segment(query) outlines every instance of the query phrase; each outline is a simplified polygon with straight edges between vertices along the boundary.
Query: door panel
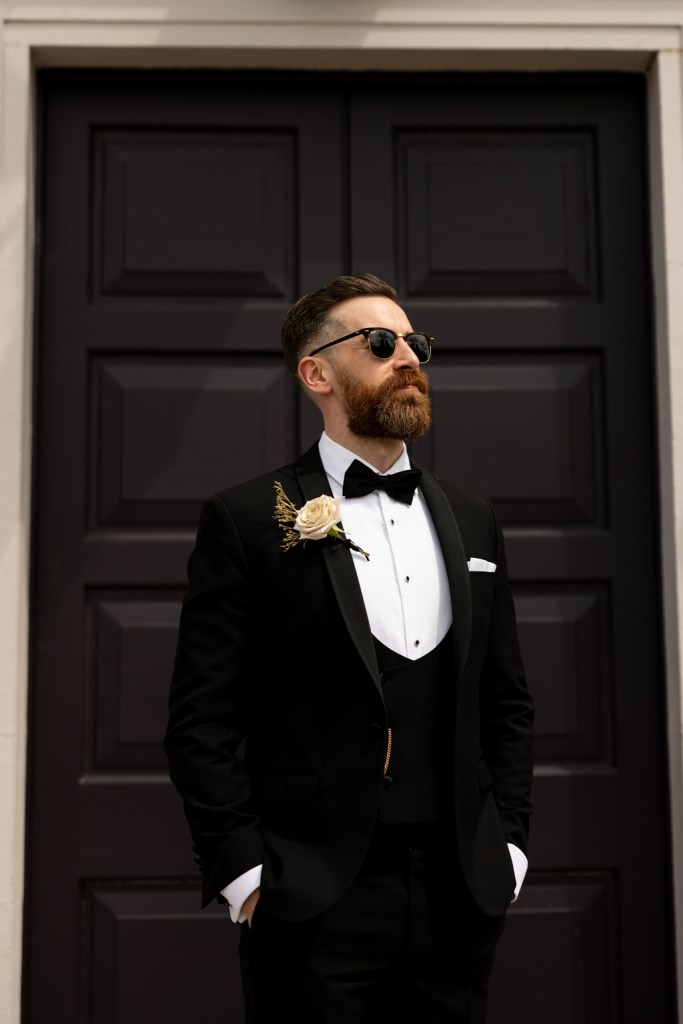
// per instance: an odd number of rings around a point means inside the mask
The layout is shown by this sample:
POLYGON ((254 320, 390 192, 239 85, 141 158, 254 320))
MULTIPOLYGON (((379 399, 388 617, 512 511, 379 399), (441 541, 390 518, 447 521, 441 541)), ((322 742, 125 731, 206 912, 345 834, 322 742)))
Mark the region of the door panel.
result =
POLYGON ((352 102, 351 137, 368 166, 352 158, 353 266, 376 265, 400 290, 415 326, 435 334, 435 358, 430 368, 435 414, 435 429, 413 447, 419 462, 492 498, 505 525, 525 662, 537 702, 535 814, 532 822, 531 871, 519 902, 512 908, 493 984, 492 1018, 504 1021, 512 992, 520 992, 519 1019, 595 1022, 667 1019, 667 958, 653 936, 668 936, 667 899, 645 899, 644 878, 666 877, 665 783, 660 702, 664 691, 659 642, 651 393, 643 155, 641 83, 575 81, 572 88, 516 88, 506 97, 490 84, 425 98, 395 87, 352 102))
POLYGON ((396 284, 415 327, 436 335, 431 367, 435 429, 413 449, 421 463, 494 499, 504 525, 526 665, 537 703, 536 784, 529 879, 509 915, 493 980, 491 1021, 627 1024, 672 1020, 665 768, 647 259, 642 82, 633 76, 576 77, 215 75, 42 73, 41 78, 34 616, 27 892, 25 1019, 87 1022, 242 1020, 234 927, 220 907, 200 912, 198 879, 179 802, 167 778, 161 743, 179 607, 200 504, 209 493, 290 459, 320 433, 318 414, 299 395, 282 366, 278 334, 285 311, 298 296, 344 271, 372 270, 396 284))

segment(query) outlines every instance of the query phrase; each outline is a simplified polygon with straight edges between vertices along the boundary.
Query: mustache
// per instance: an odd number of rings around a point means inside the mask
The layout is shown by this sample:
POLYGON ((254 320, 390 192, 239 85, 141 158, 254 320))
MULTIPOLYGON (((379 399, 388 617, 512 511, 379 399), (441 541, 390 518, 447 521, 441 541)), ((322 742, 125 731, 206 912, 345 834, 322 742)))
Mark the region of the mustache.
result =
POLYGON ((401 388, 412 385, 416 387, 421 394, 425 395, 429 395, 429 381, 427 376, 423 372, 416 370, 398 370, 387 386, 387 391, 392 392, 401 388))

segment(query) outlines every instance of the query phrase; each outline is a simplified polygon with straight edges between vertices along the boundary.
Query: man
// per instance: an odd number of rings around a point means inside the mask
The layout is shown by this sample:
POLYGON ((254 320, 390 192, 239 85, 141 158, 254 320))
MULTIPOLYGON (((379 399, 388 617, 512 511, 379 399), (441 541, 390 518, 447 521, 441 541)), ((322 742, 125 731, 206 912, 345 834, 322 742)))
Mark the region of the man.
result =
POLYGON ((391 286, 368 273, 339 277, 295 304, 284 319, 282 338, 286 364, 323 415, 321 441, 293 464, 213 496, 203 508, 182 612, 166 742, 171 778, 181 794, 204 879, 203 903, 226 899, 232 920, 242 924, 240 950, 247 1024, 272 1022, 291 1012, 300 1023, 484 1022, 487 987, 496 942, 525 873, 532 767, 531 738, 533 704, 525 683, 500 528, 489 502, 461 491, 412 465, 404 443, 424 434, 431 422, 428 380, 421 368, 431 355, 431 338, 413 329, 391 286))

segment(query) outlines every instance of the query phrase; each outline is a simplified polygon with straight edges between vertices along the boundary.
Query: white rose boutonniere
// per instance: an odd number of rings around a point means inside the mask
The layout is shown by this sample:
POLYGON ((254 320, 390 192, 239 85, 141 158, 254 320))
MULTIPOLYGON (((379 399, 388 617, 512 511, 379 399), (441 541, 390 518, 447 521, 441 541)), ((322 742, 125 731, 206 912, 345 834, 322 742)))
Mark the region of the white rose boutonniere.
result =
POLYGON ((284 532, 281 548, 286 551, 301 542, 322 540, 327 537, 340 541, 350 548, 362 554, 368 561, 370 556, 351 540, 338 525, 342 520, 339 500, 324 494, 305 503, 301 508, 297 508, 287 496, 280 482, 275 480, 274 486, 276 495, 275 512, 274 517, 284 532))
POLYGON ((322 495, 317 498, 311 500, 299 509, 292 528, 306 540, 319 540, 328 535, 329 531, 341 521, 340 501, 327 495, 322 495))

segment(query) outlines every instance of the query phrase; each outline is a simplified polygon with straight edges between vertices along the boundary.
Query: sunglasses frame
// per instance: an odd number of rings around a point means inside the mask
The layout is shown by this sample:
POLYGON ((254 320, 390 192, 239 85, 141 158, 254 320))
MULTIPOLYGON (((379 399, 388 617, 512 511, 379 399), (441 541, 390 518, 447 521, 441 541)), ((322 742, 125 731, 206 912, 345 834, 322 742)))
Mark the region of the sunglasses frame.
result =
POLYGON ((367 341, 372 355, 381 360, 388 359, 393 355, 399 338, 403 338, 409 346, 413 352, 417 355, 415 350, 410 344, 407 339, 414 335, 426 338, 429 346, 429 354, 426 360, 419 360, 422 365, 426 364, 431 359, 433 337, 419 331, 411 331, 406 334, 394 331, 388 328, 370 327, 366 327, 353 332, 319 347, 308 354, 312 356, 332 346, 349 339, 360 335, 364 335, 367 341), (380 356, 373 350, 369 336, 372 331, 385 331, 394 337, 394 347, 388 356, 380 356))

